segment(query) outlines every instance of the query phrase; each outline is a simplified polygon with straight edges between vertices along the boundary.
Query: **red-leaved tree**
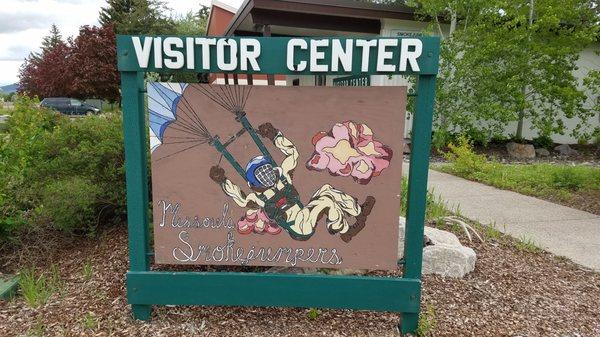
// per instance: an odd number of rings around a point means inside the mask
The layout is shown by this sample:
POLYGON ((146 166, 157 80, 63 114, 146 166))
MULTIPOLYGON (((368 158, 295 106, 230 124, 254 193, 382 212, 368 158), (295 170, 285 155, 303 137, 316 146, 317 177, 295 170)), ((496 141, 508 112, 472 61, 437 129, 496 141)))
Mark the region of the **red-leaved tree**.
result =
POLYGON ((79 98, 99 98, 114 102, 119 100, 119 73, 117 69, 116 50, 116 37, 112 26, 95 27, 95 26, 81 26, 78 36, 74 40, 70 40, 71 50, 69 61, 69 71, 73 74, 71 90, 71 96, 79 98))
POLYGON ((51 97, 99 98, 114 102, 119 100, 119 73, 117 69, 116 54, 116 38, 112 26, 97 27, 93 26, 82 26, 77 37, 73 39, 69 38, 68 43, 63 42, 57 32, 53 34, 59 36, 44 44, 40 53, 32 53, 25 61, 20 70, 19 92, 42 98, 51 97))
POLYGON ((19 91, 27 94, 31 96, 46 97, 69 96, 71 92, 72 73, 68 69, 70 47, 62 41, 60 41, 50 48, 43 50, 41 54, 30 54, 21 67, 20 71, 20 75, 19 91))

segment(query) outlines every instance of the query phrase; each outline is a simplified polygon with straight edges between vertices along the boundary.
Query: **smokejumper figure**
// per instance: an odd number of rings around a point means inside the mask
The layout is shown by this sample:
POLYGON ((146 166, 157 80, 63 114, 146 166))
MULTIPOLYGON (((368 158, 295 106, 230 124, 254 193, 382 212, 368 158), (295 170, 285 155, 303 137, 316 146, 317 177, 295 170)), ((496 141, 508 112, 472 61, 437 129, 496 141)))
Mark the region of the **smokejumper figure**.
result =
POLYGON ((375 203, 375 197, 367 196, 363 204, 359 205, 355 198, 326 184, 314 193, 307 204, 303 205, 297 191, 292 183, 293 172, 297 165, 299 156, 295 145, 270 123, 266 123, 259 126, 257 133, 264 138, 268 139, 286 156, 279 166, 274 166, 272 159, 265 156, 257 156, 248 163, 245 170, 245 178, 252 193, 246 194, 236 185, 226 177, 224 169, 219 166, 211 167, 209 175, 212 180, 219 184, 224 192, 233 199, 237 205, 255 211, 263 209, 270 219, 287 231, 294 240, 306 240, 314 234, 316 226, 320 219, 325 217, 326 226, 330 234, 334 235, 339 233, 344 242, 348 242, 365 227, 366 220, 375 203), (354 217, 354 223, 349 225, 348 218, 354 217))

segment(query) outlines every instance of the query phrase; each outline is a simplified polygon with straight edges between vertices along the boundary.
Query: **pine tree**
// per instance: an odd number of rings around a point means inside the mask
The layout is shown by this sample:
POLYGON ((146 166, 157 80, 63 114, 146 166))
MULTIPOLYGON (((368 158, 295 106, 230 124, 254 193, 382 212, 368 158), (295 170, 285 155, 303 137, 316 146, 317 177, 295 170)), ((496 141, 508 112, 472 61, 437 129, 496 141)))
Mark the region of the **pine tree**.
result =
POLYGON ((132 0, 107 0, 108 7, 102 7, 99 15, 99 21, 102 26, 115 25, 124 21, 125 17, 126 17, 132 13, 134 8, 134 4, 132 0))
POLYGON ((50 31, 50 35, 46 36, 43 38, 41 48, 43 53, 44 52, 50 50, 56 47, 62 43, 63 43, 62 36, 56 24, 52 24, 50 31))
POLYGON ((132 35, 139 34, 166 34, 171 32, 174 27, 173 19, 165 15, 169 10, 161 0, 108 0, 108 6, 101 9, 99 21, 104 26, 109 25, 113 26, 117 34, 128 34, 132 35))

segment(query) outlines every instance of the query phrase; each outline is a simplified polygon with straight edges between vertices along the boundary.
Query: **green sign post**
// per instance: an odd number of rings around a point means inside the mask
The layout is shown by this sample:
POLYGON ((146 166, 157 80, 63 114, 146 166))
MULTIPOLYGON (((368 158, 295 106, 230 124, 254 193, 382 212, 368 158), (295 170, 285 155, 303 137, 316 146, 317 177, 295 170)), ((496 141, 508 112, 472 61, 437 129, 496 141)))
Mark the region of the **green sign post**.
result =
POLYGON ((420 305, 422 254, 432 118, 439 53, 439 39, 435 37, 364 38, 202 37, 178 36, 117 36, 118 64, 121 80, 126 166, 130 268, 127 274, 127 295, 136 319, 149 320, 152 305, 209 305, 343 308, 365 310, 402 312, 401 332, 412 332, 416 330, 420 305), (402 278, 380 277, 218 272, 171 272, 150 270, 150 262, 153 252, 149 239, 147 149, 147 133, 145 103, 144 72, 175 72, 179 71, 246 74, 318 75, 342 75, 346 76, 403 74, 417 76, 417 93, 412 130, 412 145, 408 186, 407 215, 402 278), (247 290, 268 288, 269 292, 247 290))

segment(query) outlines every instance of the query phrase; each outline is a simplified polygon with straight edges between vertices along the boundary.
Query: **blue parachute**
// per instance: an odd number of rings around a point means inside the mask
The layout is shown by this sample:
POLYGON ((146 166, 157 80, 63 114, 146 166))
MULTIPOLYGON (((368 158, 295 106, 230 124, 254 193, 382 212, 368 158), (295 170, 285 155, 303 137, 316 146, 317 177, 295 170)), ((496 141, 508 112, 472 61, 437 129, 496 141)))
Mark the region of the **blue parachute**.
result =
POLYGON ((164 134, 167 127, 177 119, 177 110, 178 104, 187 85, 184 83, 167 83, 149 82, 147 88, 148 98, 150 142, 151 151, 154 151, 157 147, 163 143, 164 134))

